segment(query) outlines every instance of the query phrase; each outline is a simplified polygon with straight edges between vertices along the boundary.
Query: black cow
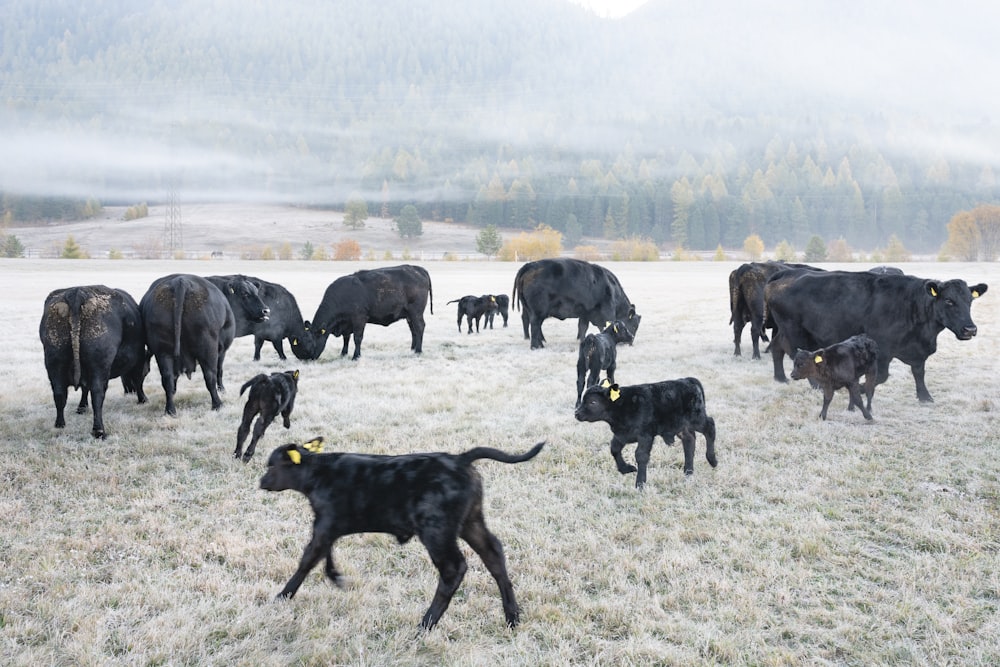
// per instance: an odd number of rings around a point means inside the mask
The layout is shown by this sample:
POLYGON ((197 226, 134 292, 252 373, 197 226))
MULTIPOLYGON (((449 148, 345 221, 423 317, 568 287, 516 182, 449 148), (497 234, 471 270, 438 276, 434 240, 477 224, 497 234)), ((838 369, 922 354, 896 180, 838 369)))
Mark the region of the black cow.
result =
POLYGON ((855 405, 859 407, 866 420, 871 420, 871 403, 876 384, 878 351, 878 344, 866 334, 859 334, 839 343, 812 351, 798 350, 793 359, 792 380, 810 378, 825 392, 820 417, 826 421, 828 407, 836 390, 847 387, 850 396, 849 409, 853 410, 855 405), (864 391, 867 398, 867 408, 861 399, 861 388, 858 378, 865 375, 864 391))
POLYGON ((586 386, 592 386, 598 383, 601 371, 606 369, 608 382, 615 383, 614 374, 616 367, 616 347, 618 343, 625 343, 632 344, 634 337, 621 319, 609 324, 603 331, 597 334, 588 334, 580 344, 577 367, 577 391, 576 406, 580 405, 586 375, 586 386))
POLYGON ((745 324, 749 322, 751 326, 750 336, 753 348, 752 359, 760 359, 759 341, 770 342, 765 330, 764 313, 764 294, 765 286, 770 278, 780 271, 794 268, 804 270, 821 270, 809 265, 772 261, 746 263, 731 272, 729 276, 729 284, 731 315, 730 322, 733 326, 734 336, 734 356, 741 356, 741 338, 745 324))
POLYGON ((290 418, 297 392, 298 370, 260 374, 247 381, 240 389, 241 397, 246 389, 250 390, 238 431, 234 458, 240 459, 241 455, 244 463, 249 462, 255 452, 256 445, 263 435, 266 429, 279 414, 283 417, 283 428, 290 429, 290 418), (251 420, 259 414, 253 429, 253 437, 244 455, 242 451, 245 440, 250 431, 251 420))
POLYGON ((89 392, 93 407, 92 436, 104 439, 103 406, 109 379, 121 377, 125 392, 137 394, 139 404, 147 401, 142 385, 148 369, 142 320, 138 305, 126 291, 100 285, 91 285, 54 290, 46 297, 39 329, 46 367, 57 412, 54 427, 65 427, 64 411, 70 386, 81 391, 81 399, 76 411, 79 415, 86 411, 89 392))
POLYGON ((970 340, 978 331, 971 317, 971 302, 987 291, 987 284, 970 285, 957 278, 943 282, 896 274, 882 275, 869 272, 837 272, 806 274, 796 277, 767 297, 767 309, 779 329, 781 344, 771 344, 775 380, 785 382, 783 358, 798 348, 813 349, 828 346, 860 333, 868 333, 878 344, 878 372, 876 381, 879 385, 888 378, 890 361, 895 358, 910 366, 915 381, 918 400, 926 402, 933 401, 924 381, 926 359, 936 351, 938 334, 947 328, 960 340, 970 340))
POLYGON ((551 316, 559 319, 578 318, 577 340, 583 341, 590 323, 602 329, 608 321, 623 320, 634 336, 637 331, 641 317, 636 314, 635 306, 629 300, 616 276, 606 268, 585 261, 568 258, 553 258, 528 262, 521 267, 515 277, 512 296, 516 306, 521 308, 524 337, 531 340, 531 349, 543 348, 545 340, 541 327, 543 320, 551 316))
POLYGON ((472 335, 472 325, 474 319, 476 326, 476 332, 479 332, 481 318, 485 317, 490 318, 494 312, 498 309, 495 298, 491 295, 486 295, 478 296, 468 295, 455 300, 448 301, 446 305, 457 302, 457 319, 458 329, 461 334, 462 328, 462 320, 464 316, 467 320, 468 326, 468 333, 472 335))
POLYGON ((610 448, 620 474, 636 473, 637 467, 625 463, 621 453, 625 444, 638 442, 635 455, 638 468, 636 487, 642 488, 646 481, 646 470, 655 436, 659 435, 666 444, 671 444, 676 436, 681 437, 684 453, 684 471, 687 476, 693 474, 693 467, 696 431, 702 433, 706 439, 706 457, 712 468, 717 466, 715 447, 716 429, 714 419, 706 414, 704 390, 699 380, 690 377, 681 379, 621 387, 606 382, 588 388, 575 412, 576 420, 591 422, 606 421, 613 432, 610 448))
POLYGON ((497 310, 487 312, 485 315, 484 329, 487 325, 491 330, 493 327, 495 314, 499 313, 503 320, 503 326, 505 329, 508 325, 509 307, 509 297, 505 294, 498 294, 493 296, 496 302, 497 310))
POLYGON ((218 409, 223 405, 218 391, 223 389, 223 366, 226 352, 234 340, 235 330, 235 317, 229 302, 220 290, 205 278, 189 274, 173 274, 154 280, 140 301, 148 351, 146 356, 155 356, 166 396, 165 414, 176 415, 174 396, 178 377, 182 372, 190 378, 197 362, 201 367, 206 386, 211 396, 213 409, 218 409))
POLYGON ((334 584, 342 586, 342 576, 335 566, 332 550, 335 540, 344 535, 368 532, 391 533, 401 545, 416 535, 424 545, 440 575, 433 601, 421 620, 421 627, 431 629, 445 612, 468 567, 457 543, 459 536, 478 554, 499 586, 507 625, 513 627, 519 623, 519 610, 507 570, 501 542, 488 530, 483 514, 483 481, 471 463, 484 458, 512 464, 526 461, 537 455, 545 443, 539 443, 522 455, 512 455, 492 448, 478 447, 461 454, 431 453, 390 456, 344 453, 314 454, 319 438, 303 447, 291 444, 276 448, 269 457, 267 470, 260 482, 261 488, 270 491, 297 490, 307 496, 315 514, 312 537, 305 549, 297 570, 277 597, 292 598, 311 569, 325 557, 325 573, 334 584))
POLYGON ((229 281, 235 279, 243 279, 256 287, 259 297, 268 309, 268 317, 260 321, 254 321, 240 313, 230 299, 237 321, 236 336, 254 335, 254 360, 259 362, 262 345, 269 340, 282 361, 287 360, 282 340, 288 337, 294 355, 300 359, 311 359, 298 349, 304 333, 304 321, 295 297, 282 285, 264 280, 254 276, 228 275, 225 276, 211 276, 207 278, 221 288, 220 281, 229 281))
POLYGON ((328 335, 343 336, 342 356, 346 356, 351 335, 354 340, 354 361, 361 357, 360 349, 366 323, 387 326, 401 319, 407 320, 411 333, 411 350, 418 354, 422 353, 422 340, 425 327, 424 310, 430 300, 430 313, 433 314, 433 296, 430 276, 424 268, 411 264, 392 267, 364 270, 339 278, 329 285, 311 323, 306 322, 304 339, 311 359, 316 359, 322 354, 328 335))

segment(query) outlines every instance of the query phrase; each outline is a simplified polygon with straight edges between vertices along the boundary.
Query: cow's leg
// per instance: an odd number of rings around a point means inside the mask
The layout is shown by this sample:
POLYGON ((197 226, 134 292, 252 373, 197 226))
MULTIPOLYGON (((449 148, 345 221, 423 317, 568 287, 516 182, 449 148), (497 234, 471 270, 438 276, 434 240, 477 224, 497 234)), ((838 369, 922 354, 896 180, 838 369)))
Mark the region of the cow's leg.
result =
POLYGON ((529 310, 525 307, 522 308, 521 316, 523 327, 524 339, 528 340, 532 338, 529 333, 530 317, 529 310))
POLYGON ((81 393, 81 397, 78 405, 76 409, 76 414, 83 414, 87 412, 88 406, 88 398, 90 391, 86 386, 80 388, 81 393))
POLYGON ((473 332, 472 328, 473 320, 473 316, 470 314, 466 314, 467 329, 467 333, 471 335, 473 332))
POLYGON ((708 462, 713 468, 717 466, 717 461, 715 449, 716 427, 713 417, 706 416, 700 432, 706 437, 706 458, 708 462))
POLYGON ((323 558, 330 555, 335 538, 332 534, 327 534, 327 531, 320 530, 316 525, 311 540, 304 550, 298 568, 282 590, 276 597, 292 599, 311 569, 323 558))
POLYGON ((444 534, 444 530, 438 528, 431 534, 424 534, 420 537, 439 573, 439 580, 433 599, 420 624, 425 630, 433 628, 449 605, 467 570, 467 564, 453 535, 444 534))
POLYGON ((458 328, 458 332, 460 333, 462 332, 462 328, 463 312, 461 308, 462 307, 459 307, 458 312, 457 322, 458 328))
POLYGON ((622 456, 622 451, 626 442, 614 436, 611 441, 610 445, 611 453, 616 463, 618 470, 621 474, 627 474, 636 472, 636 467, 626 463, 622 456))
POLYGON ((531 349, 539 349, 544 347, 544 339, 541 328, 542 320, 532 315, 530 324, 531 334, 531 349))
POLYGON ((645 485, 647 468, 650 458, 653 441, 653 437, 644 436, 639 439, 635 455, 637 467, 636 488, 641 488, 645 485))
POLYGON ((833 383, 829 382, 823 387, 824 397, 820 415, 822 420, 827 420, 827 415, 828 407, 830 404, 834 395, 833 383))
POLYGON ((742 318, 734 314, 732 319, 734 336, 734 356, 741 356, 741 339, 742 333, 745 323, 742 318))
POLYGON ((480 507, 470 515, 463 526, 461 536, 473 549, 479 556, 496 582, 500 591, 505 619, 509 627, 515 627, 519 622, 519 610, 512 585, 507 570, 502 545, 498 539, 488 530, 480 507))
POLYGON ((578 321, 578 329, 577 340, 582 341, 585 339, 590 323, 588 319, 584 317, 580 317, 578 321))
POLYGON ((858 382, 853 382, 847 387, 851 398, 851 403, 858 406, 866 420, 872 420, 872 416, 869 410, 862 401, 860 385, 858 382))
POLYGON ((607 369, 607 377, 610 383, 613 384, 615 383, 614 375, 616 368, 616 362, 611 362, 607 369))
POLYGON ((262 437, 266 429, 272 422, 277 413, 271 408, 263 410, 254 425, 253 434, 250 444, 243 456, 243 462, 246 463, 250 461, 255 451, 257 443, 262 437))
POLYGON ((785 343, 786 339, 784 334, 775 333, 772 337, 772 341, 770 347, 773 364, 773 374, 775 381, 785 383, 789 382, 788 381, 784 371, 783 362, 786 353, 785 348, 785 343))
POLYGON ((342 357, 348 354, 350 335, 348 332, 343 335, 343 344, 341 352, 342 357))
POLYGON ((327 577, 339 588, 344 589, 345 585, 344 578, 337 568, 334 561, 331 547, 331 548, 327 553, 325 561, 324 571, 327 577))
POLYGON ((92 436, 103 440, 106 436, 103 420, 103 407, 109 378, 104 374, 99 374, 91 379, 91 397, 93 416, 92 436))
POLYGON ((576 407, 580 406, 585 381, 585 377, 587 373, 586 369, 583 363, 578 363, 577 372, 577 380, 576 384, 577 392, 576 407))
POLYGON ((927 389, 924 378, 925 374, 925 362, 920 362, 911 365, 911 371, 915 381, 917 397, 922 402, 933 402, 933 399, 927 389))
POLYGON ((761 359, 759 342, 761 337, 761 330, 752 323, 750 334, 752 345, 752 359, 756 360, 761 359))
POLYGON ((211 355, 206 359, 200 359, 199 362, 202 368, 205 384, 210 394, 212 403, 212 410, 219 410, 222 406, 222 401, 219 395, 219 390, 221 383, 221 379, 219 376, 219 369, 221 365, 220 356, 216 350, 216 355, 211 355))
POLYGON ((262 347, 265 341, 266 340, 262 337, 255 335, 254 338, 254 350, 253 361, 259 361, 262 347))
POLYGON ((156 354, 157 365, 160 371, 161 379, 161 384, 164 390, 166 396, 165 413, 175 417, 176 409, 174 402, 174 396, 176 389, 176 376, 174 360, 173 356, 169 354, 156 354))
POLYGON ((287 359, 286 355, 283 348, 283 338, 278 338, 271 341, 273 346, 275 350, 278 355, 279 359, 283 361, 287 359))
POLYGON ((252 421, 259 411, 259 407, 257 399, 252 395, 244 407, 242 419, 237 434, 237 443, 233 455, 235 459, 240 459, 243 449, 243 445, 250 431, 252 421))
POLYGON ((411 332, 411 350, 416 354, 422 354, 422 340, 425 329, 425 323, 421 313, 417 313, 406 319, 411 332))
POLYGON ((876 377, 876 370, 873 368, 870 372, 866 373, 865 378, 864 390, 867 400, 867 407, 870 412, 871 410, 871 405, 873 396, 877 382, 876 377))
POLYGON ((218 349, 218 353, 216 365, 216 384, 218 391, 224 392, 225 390, 223 379, 224 360, 227 352, 227 350, 220 342, 218 349))
POLYGON ((56 428, 65 428, 65 418, 64 414, 65 408, 68 398, 68 386, 61 381, 51 381, 53 398, 57 414, 54 426, 56 428))

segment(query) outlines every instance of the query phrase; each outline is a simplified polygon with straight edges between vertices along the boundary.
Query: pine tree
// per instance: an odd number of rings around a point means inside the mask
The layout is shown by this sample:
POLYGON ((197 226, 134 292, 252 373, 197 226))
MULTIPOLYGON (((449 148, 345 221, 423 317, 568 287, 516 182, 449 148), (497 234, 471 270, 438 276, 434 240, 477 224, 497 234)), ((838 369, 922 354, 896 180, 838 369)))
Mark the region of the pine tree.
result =
POLYGON ((476 241, 476 247, 478 252, 492 258, 498 253, 503 244, 502 237, 494 225, 489 225, 477 234, 476 241))

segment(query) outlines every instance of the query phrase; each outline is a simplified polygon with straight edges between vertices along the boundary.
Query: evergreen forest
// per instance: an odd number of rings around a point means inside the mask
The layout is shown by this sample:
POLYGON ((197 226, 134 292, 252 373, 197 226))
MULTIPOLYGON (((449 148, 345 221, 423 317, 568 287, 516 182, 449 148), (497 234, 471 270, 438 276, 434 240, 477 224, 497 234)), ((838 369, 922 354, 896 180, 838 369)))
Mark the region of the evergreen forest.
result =
POLYGON ((951 35, 950 5, 933 2, 923 16, 901 18, 889 0, 875 0, 849 13, 833 1, 796 3, 654 0, 619 21, 600 18, 565 0, 471 0, 453 4, 424 0, 299 0, 282 4, 260 0, 104 0, 90 3, 39 0, 0 4, 0 190, 5 221, 20 222, 75 216, 102 204, 155 203, 176 194, 186 201, 250 200, 336 208, 359 197, 373 214, 396 218, 407 204, 415 206, 420 218, 526 230, 547 224, 573 243, 584 235, 613 239, 638 237, 695 250, 741 246, 747 235, 758 234, 769 246, 785 241, 801 250, 814 235, 862 249, 883 248, 894 234, 915 252, 934 252, 947 238, 946 224, 957 212, 1000 201, 998 108, 975 102, 988 82, 971 89, 966 64, 997 65, 988 21, 966 21, 961 36, 951 35), (921 46, 941 38, 938 51, 921 46))

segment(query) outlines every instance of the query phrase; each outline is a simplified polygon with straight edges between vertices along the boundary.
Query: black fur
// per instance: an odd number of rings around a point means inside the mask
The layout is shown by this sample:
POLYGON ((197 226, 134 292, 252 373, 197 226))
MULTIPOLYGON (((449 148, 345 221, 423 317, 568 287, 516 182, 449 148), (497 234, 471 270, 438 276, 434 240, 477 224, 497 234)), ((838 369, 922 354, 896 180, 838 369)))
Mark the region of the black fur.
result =
POLYGON ((298 370, 293 371, 275 372, 270 375, 258 374, 241 387, 240 396, 250 387, 247 403, 244 408, 242 420, 237 432, 237 441, 234 458, 240 458, 244 442, 250 430, 250 424, 255 415, 260 415, 255 423, 251 443, 242 457, 245 464, 252 458, 257 444, 272 421, 280 414, 283 419, 283 425, 286 429, 290 428, 290 415, 293 409, 297 391, 298 370))

